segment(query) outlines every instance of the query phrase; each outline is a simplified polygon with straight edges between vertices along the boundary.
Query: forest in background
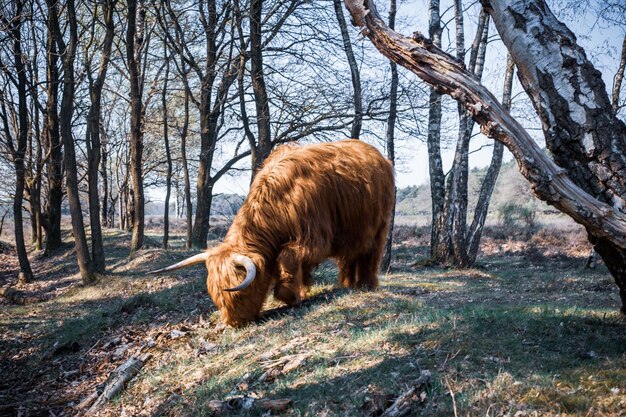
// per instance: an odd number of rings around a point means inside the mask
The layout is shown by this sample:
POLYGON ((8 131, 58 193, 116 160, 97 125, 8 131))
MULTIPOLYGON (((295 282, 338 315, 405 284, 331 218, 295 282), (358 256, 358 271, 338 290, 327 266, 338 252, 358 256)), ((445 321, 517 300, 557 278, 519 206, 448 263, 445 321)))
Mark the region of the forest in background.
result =
MULTIPOLYGON (((254 172, 275 146, 286 142, 332 140, 344 137, 360 138, 375 143, 401 169, 416 140, 428 142, 433 258, 445 263, 471 265, 475 260, 489 201, 502 159, 502 146, 497 142, 475 206, 467 206, 469 156, 483 145, 469 146, 478 129, 453 101, 431 91, 412 73, 387 62, 348 23, 347 14, 339 0, 316 2, 298 0, 179 2, 102 0, 97 2, 36 0, 6 2, 0 11, 2 19, 0 116, 2 120, 0 166, 3 172, 0 199, 3 218, 15 218, 13 234, 20 263, 20 281, 32 280, 26 245, 50 255, 61 245, 61 216, 70 211, 78 264, 85 283, 107 270, 101 235, 104 227, 131 231, 131 253, 143 246, 146 203, 163 198, 163 247, 168 248, 170 203, 186 220, 186 245, 205 249, 217 182, 244 172, 254 172), (445 152, 455 152, 451 168, 441 160, 445 152), (23 227, 30 228, 30 242, 25 241, 23 227)), ((440 6, 438 1, 429 3, 429 36, 460 60, 467 60, 468 68, 494 90, 504 94, 504 101, 528 126, 537 126, 537 119, 528 112, 529 100, 516 93, 513 63, 507 63, 489 17, 478 3, 464 4, 459 1, 440 6)), ((564 19, 594 21, 589 34, 620 32, 624 10, 620 2, 594 2, 581 18, 576 1, 552 4, 564 19)), ((600 64, 616 68, 612 98, 617 114, 621 113, 624 52, 610 39, 595 39, 591 44, 602 45, 593 54, 600 64)), ((393 1, 383 6, 390 28, 408 29, 423 17, 408 12, 404 4, 393 1)), ((389 242, 384 264, 389 264, 391 246, 389 242)))

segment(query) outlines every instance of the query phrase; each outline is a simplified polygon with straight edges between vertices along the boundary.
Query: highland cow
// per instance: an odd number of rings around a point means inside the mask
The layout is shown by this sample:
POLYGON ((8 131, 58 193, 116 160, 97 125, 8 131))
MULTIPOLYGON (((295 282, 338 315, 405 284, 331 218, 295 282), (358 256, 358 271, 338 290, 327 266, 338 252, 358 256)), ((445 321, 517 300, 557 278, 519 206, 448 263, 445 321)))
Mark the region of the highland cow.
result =
POLYGON ((346 140, 333 143, 314 144, 305 146, 285 145, 278 147, 268 158, 254 179, 247 197, 235 218, 222 244, 155 273, 173 270, 204 262, 207 269, 207 289, 227 325, 240 326, 258 318, 267 295, 272 290, 275 297, 290 306, 299 305, 312 283, 311 271, 327 258, 333 258, 337 263, 339 271, 338 279, 341 286, 353 288, 375 289, 378 284, 377 274, 389 226, 394 196, 394 178, 392 166, 374 147, 358 140, 346 140))

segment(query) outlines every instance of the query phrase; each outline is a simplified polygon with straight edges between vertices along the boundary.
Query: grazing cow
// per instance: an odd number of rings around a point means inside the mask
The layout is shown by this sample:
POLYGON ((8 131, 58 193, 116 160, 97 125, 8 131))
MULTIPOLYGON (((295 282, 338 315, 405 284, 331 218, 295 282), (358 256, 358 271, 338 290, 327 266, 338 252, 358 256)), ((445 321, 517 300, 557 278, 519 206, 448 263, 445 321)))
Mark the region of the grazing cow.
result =
POLYGON ((239 211, 222 244, 155 273, 177 269, 204 262, 208 271, 207 289, 227 325, 240 326, 258 318, 265 299, 272 288, 275 297, 291 306, 299 305, 312 283, 311 270, 328 258, 334 258, 338 264, 340 285, 344 287, 374 289, 378 284, 377 273, 389 226, 394 196, 394 178, 392 166, 374 147, 358 140, 346 140, 338 142, 315 144, 303 146, 287 145, 280 146, 270 155, 252 183, 248 196, 239 211))

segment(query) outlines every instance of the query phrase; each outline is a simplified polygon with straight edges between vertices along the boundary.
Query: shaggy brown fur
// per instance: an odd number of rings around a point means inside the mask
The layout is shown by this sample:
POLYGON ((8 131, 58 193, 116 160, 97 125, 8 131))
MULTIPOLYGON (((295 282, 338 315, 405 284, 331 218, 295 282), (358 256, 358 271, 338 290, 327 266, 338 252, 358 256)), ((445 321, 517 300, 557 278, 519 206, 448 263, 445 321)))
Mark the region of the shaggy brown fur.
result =
POLYGON ((346 140, 333 143, 314 144, 305 146, 283 145, 272 153, 254 179, 249 194, 237 215, 222 244, 209 250, 206 262, 208 291, 219 310, 225 323, 234 326, 242 325, 258 317, 265 299, 272 288, 275 297, 289 305, 299 305, 312 283, 311 270, 327 258, 335 258, 339 268, 339 282, 343 287, 374 289, 378 284, 377 273, 388 229, 394 194, 394 179, 392 165, 374 147, 357 140, 346 140), (256 278, 249 287, 237 292, 223 291, 242 282, 245 271, 231 260, 231 254, 242 254, 252 259, 257 269, 256 278))

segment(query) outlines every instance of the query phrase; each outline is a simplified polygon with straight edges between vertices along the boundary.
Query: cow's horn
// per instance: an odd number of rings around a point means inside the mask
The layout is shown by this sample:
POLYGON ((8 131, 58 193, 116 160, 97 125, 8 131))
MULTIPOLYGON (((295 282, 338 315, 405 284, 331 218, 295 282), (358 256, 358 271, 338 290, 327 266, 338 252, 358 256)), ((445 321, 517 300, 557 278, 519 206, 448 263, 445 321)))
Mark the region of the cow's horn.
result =
POLYGON ((243 266, 246 270, 246 276, 243 282, 237 286, 232 288, 225 289, 225 291, 238 291, 246 288, 252 283, 256 276, 256 267, 253 261, 248 257, 243 255, 237 254, 233 254, 231 258, 237 266, 238 265, 243 266))
POLYGON ((148 272, 151 274, 155 274, 163 272, 175 270, 206 262, 206 261, 210 256, 208 252, 204 252, 199 254, 195 255, 173 265, 160 269, 148 272))

